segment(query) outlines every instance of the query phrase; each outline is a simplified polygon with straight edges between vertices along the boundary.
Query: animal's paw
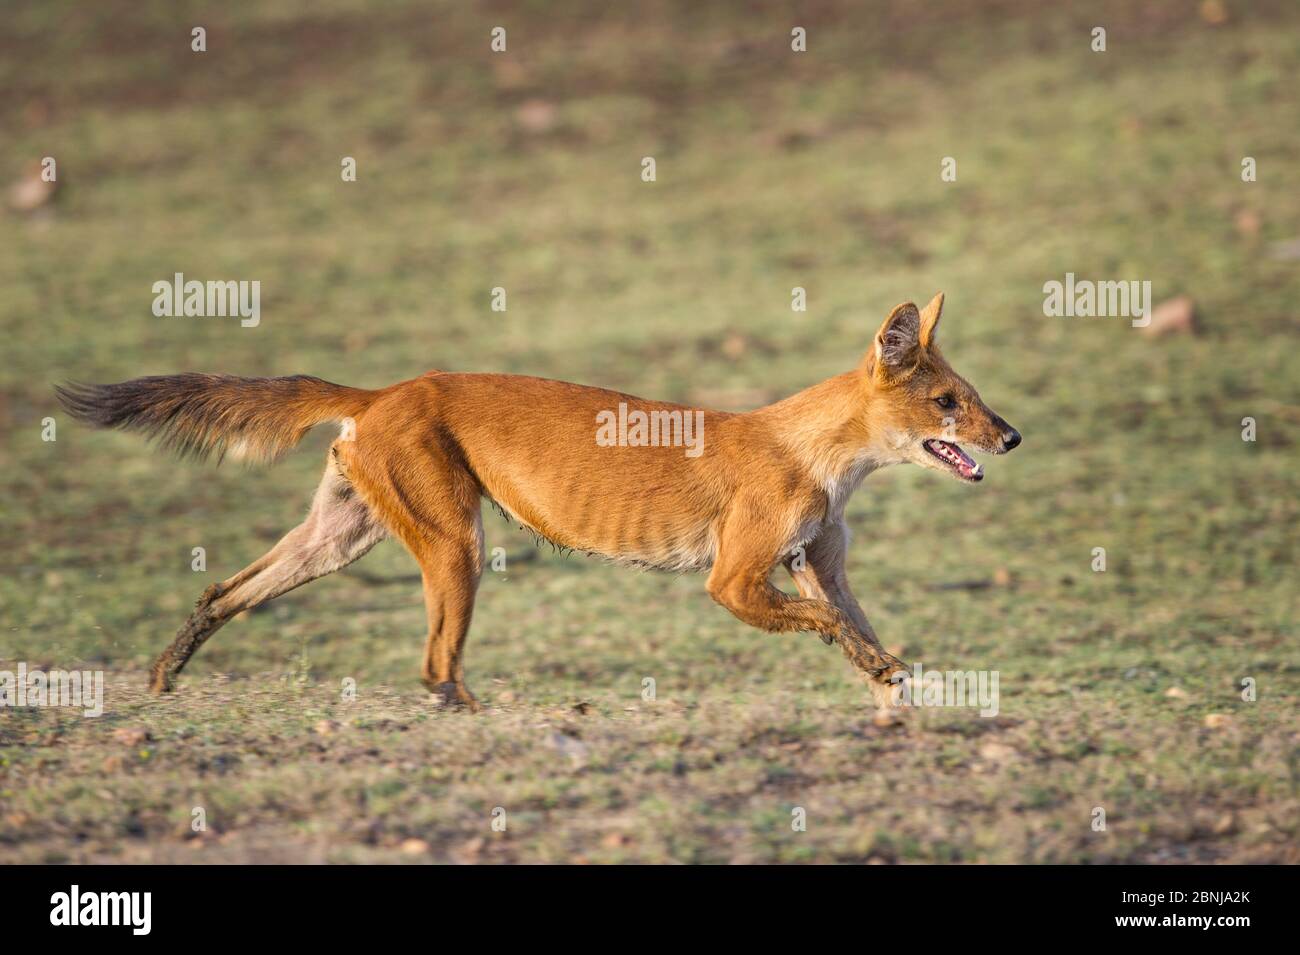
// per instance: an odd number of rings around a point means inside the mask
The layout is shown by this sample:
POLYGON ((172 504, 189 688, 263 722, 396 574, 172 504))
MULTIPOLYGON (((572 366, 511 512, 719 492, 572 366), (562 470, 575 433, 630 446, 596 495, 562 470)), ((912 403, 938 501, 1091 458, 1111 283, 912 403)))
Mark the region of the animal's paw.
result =
POLYGON ((174 674, 171 667, 169 655, 165 654, 155 662, 152 669, 149 690, 152 695, 158 696, 170 693, 174 688, 174 674))
POLYGON ((435 682, 426 678, 423 683, 440 705, 448 707, 463 707, 474 713, 481 712, 482 706, 464 685, 449 681, 445 682, 435 682))
POLYGON ((878 654, 880 663, 869 671, 868 687, 872 694, 875 704, 881 708, 897 708, 909 706, 911 671, 894 656, 882 651, 878 654))
POLYGON ((911 672, 904 663, 889 653, 880 650, 878 654, 880 661, 880 665, 875 675, 880 679, 887 683, 895 681, 895 677, 902 679, 910 678, 911 672))
POLYGON ((887 676, 874 677, 867 680, 867 685, 876 706, 882 709, 895 709, 908 707, 910 699, 910 675, 906 669, 894 670, 887 676))

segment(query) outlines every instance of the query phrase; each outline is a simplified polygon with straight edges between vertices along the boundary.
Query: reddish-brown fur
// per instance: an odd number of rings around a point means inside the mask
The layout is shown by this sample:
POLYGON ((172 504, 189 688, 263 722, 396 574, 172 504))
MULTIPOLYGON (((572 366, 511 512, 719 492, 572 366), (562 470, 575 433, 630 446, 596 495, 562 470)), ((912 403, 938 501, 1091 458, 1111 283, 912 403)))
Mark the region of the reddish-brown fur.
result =
POLYGON ((837 642, 882 702, 903 665, 884 651, 846 580, 844 502, 868 472, 882 466, 910 461, 963 476, 920 446, 927 439, 967 441, 996 454, 1014 447, 1020 439, 946 363, 933 340, 943 304, 940 294, 923 311, 908 302, 891 312, 859 367, 767 407, 743 414, 704 411, 703 451, 693 458, 679 446, 599 446, 596 417, 624 403, 633 410, 691 413, 694 409, 584 386, 517 375, 432 373, 375 392, 346 388, 311 378, 249 379, 209 376, 174 376, 62 390, 60 395, 74 415, 100 425, 142 429, 188 451, 276 456, 319 421, 345 420, 308 518, 259 561, 204 593, 194 614, 155 665, 153 688, 163 692, 200 644, 236 613, 353 561, 389 533, 399 539, 420 563, 430 626, 422 671, 424 683, 450 701, 477 706, 464 681, 462 654, 484 561, 480 501, 485 496, 518 522, 558 545, 637 565, 708 571, 709 595, 746 623, 768 631, 817 631, 828 643, 837 642), (769 578, 780 563, 790 570, 801 596, 785 595, 769 578))

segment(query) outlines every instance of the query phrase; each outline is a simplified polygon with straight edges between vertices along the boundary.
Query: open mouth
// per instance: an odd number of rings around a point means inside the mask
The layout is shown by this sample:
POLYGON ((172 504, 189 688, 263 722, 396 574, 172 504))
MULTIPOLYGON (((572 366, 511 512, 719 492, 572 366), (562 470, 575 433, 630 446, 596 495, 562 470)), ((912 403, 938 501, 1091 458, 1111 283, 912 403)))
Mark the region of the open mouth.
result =
POLYGON ((974 482, 982 480, 983 474, 981 465, 977 463, 956 444, 936 439, 929 439, 922 442, 925 449, 963 480, 974 482))

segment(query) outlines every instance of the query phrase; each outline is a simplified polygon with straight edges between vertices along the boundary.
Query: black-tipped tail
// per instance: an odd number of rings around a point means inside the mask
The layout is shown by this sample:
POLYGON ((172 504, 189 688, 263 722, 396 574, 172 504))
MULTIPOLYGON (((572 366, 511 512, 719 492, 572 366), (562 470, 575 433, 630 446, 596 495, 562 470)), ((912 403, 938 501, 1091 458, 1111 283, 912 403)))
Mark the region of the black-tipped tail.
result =
POLYGON ((54 388, 61 404, 75 419, 99 427, 142 432, 169 450, 201 459, 233 453, 241 457, 272 460, 299 441, 314 424, 360 414, 370 402, 373 392, 338 385, 308 376, 260 378, 186 373, 172 375, 143 377, 115 384, 68 384, 54 388))

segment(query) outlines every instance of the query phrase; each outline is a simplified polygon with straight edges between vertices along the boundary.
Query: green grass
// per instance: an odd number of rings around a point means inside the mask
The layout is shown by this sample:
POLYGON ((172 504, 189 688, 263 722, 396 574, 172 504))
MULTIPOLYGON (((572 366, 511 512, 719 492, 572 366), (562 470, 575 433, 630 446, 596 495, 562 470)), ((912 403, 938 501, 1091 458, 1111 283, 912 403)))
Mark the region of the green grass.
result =
POLYGON ((0 51, 0 176, 54 155, 64 189, 44 215, 4 214, 0 280, 0 483, 0 660, 107 671, 108 713, 96 721, 64 711, 0 710, 0 842, 5 860, 1052 862, 1297 861, 1296 430, 1300 409, 1296 264, 1272 251, 1298 234, 1300 12, 1287 3, 1229 4, 1229 22, 1211 27, 1190 3, 1092 4, 1045 12, 1035 4, 854 5, 642 4, 638 15, 597 4, 436 6, 334 0, 219 11, 201 4, 27 4, 8 13, 0 51), (712 605, 699 578, 636 573, 541 549, 487 511, 487 546, 506 549, 507 571, 485 575, 467 654, 468 681, 490 709, 479 718, 435 710, 416 679, 425 625, 415 566, 398 545, 230 624, 198 654, 173 699, 146 698, 143 673, 204 587, 252 561, 305 512, 329 436, 317 433, 273 471, 176 463, 129 435, 89 432, 58 411, 50 385, 188 370, 315 375, 369 388, 436 368, 525 372, 714 406, 751 407, 853 366, 891 305, 945 291, 945 354, 1026 437, 976 489, 912 468, 874 474, 850 503, 850 576, 884 642, 929 668, 1000 671, 1001 714, 924 709, 883 728, 843 659, 810 635, 761 635, 712 605), (1070 272, 1093 279, 1151 279, 1157 301, 1188 293, 1197 303, 1199 334, 1148 340, 1121 319, 1044 318, 1042 284, 1070 272), (153 317, 151 283, 180 271, 192 278, 261 280, 262 323, 153 317), (555 105, 554 126, 534 133, 518 117, 530 99, 555 105), (789 53, 790 26, 808 27, 809 53, 789 53), (507 26, 509 53, 489 53, 489 30, 507 26), (188 51, 194 24, 208 26, 208 53, 188 51), (1108 52, 1089 51, 1092 26, 1108 26, 1108 52), (790 312, 791 287, 808 289, 808 312, 790 312), (357 157, 358 182, 340 181, 341 157, 357 157), (1259 182, 1240 181, 1244 155, 1258 159, 1259 182), (957 182, 939 180, 942 157, 958 159, 957 182), (490 310, 492 287, 508 289, 508 312, 490 310), (1107 573, 1091 572, 1092 548, 1107 548, 1107 573), (645 155, 657 158, 658 182, 639 179, 645 155), (1258 702, 1241 702, 1241 678, 1257 680, 1258 702), (1242 417, 1258 420, 1258 441, 1240 440, 1242 417), (190 830, 192 807, 206 808, 208 832, 190 830), (208 572, 190 571, 195 546, 206 548, 208 572), (44 417, 56 418, 57 442, 40 440, 44 417), (806 809, 807 831, 791 831, 793 808, 806 809))

